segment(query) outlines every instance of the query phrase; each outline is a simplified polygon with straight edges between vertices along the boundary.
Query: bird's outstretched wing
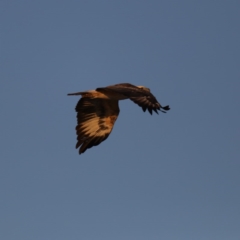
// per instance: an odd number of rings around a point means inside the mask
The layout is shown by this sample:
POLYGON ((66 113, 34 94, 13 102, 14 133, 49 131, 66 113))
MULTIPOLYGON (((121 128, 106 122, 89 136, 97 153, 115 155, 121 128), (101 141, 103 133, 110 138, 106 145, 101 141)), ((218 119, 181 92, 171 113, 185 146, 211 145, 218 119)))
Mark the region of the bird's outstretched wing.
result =
POLYGON ((78 123, 76 127, 77 141, 76 148, 80 147, 79 154, 84 153, 87 149, 99 145, 103 141, 107 139, 112 130, 114 124, 118 116, 119 112, 118 101, 115 101, 104 99, 95 98, 97 99, 81 98, 77 104, 75 109, 77 113, 77 121, 78 123))
POLYGON ((108 91, 113 91, 119 94, 121 94, 133 101, 134 103, 138 104, 142 108, 144 112, 148 109, 149 113, 152 114, 152 110, 158 113, 158 109, 159 110, 163 112, 170 110, 169 106, 161 106, 161 105, 154 96, 151 92, 128 83, 124 83, 122 84, 118 84, 106 87, 107 88, 97 88, 96 90, 101 92, 108 91))

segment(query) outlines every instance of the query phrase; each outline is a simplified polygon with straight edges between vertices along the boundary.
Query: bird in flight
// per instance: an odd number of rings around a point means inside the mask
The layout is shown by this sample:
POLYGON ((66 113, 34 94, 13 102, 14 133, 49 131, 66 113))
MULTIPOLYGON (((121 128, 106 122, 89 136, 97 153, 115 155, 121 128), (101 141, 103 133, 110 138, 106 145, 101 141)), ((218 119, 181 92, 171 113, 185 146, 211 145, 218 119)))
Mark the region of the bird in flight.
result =
POLYGON ((151 93, 149 88, 142 86, 137 86, 127 83, 121 83, 123 84, 118 84, 83 92, 71 93, 67 95, 81 95, 81 98, 78 102, 75 109, 77 113, 77 123, 76 130, 77 138, 76 149, 80 148, 79 149, 79 154, 84 153, 88 149, 94 146, 98 145, 102 142, 107 139, 113 128, 115 122, 120 112, 118 104, 119 100, 129 99, 140 106, 145 113, 147 109, 152 116, 152 111, 155 111, 158 115, 158 111, 165 113, 170 109, 168 105, 163 107, 151 93))

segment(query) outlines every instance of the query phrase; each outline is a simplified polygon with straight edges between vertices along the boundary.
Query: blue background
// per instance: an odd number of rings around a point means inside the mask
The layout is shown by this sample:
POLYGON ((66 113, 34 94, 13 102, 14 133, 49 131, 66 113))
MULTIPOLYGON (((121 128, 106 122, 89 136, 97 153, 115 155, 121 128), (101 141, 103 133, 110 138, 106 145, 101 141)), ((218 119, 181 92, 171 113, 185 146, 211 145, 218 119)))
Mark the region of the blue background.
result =
POLYGON ((240 232, 240 58, 239 1, 204 1, 139 0, 103 1, 2 0, 0 5, 1 41, 0 106, 1 110, 0 157, 0 238, 6 240, 66 240, 84 239, 91 240, 136 240, 183 239, 206 240, 240 240, 240 232), (171 109, 167 114, 151 115, 127 99, 120 102, 121 111, 112 133, 106 141, 79 156, 75 148, 76 140, 75 131, 76 119, 75 106, 79 97, 68 97, 66 93, 93 89, 123 82, 149 87, 162 105, 170 105, 171 109))

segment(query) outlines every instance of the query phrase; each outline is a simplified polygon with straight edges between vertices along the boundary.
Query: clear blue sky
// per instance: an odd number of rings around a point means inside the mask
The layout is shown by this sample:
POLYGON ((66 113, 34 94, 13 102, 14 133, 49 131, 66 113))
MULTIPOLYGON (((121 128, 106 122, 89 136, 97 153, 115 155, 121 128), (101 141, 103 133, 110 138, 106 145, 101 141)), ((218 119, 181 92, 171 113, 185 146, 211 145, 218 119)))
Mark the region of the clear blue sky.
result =
POLYGON ((240 240, 240 58, 239 1, 194 1, 190 0, 176 1, 146 1, 140 0, 104 1, 2 0, 0 4, 1 42, 0 105, 1 109, 0 160, 0 240, 73 240, 77 239, 90 240, 171 240, 175 239, 206 240, 240 240), (170 105, 171 109, 167 114, 150 115, 129 100, 120 102, 120 115, 110 136, 105 142, 79 156, 75 148, 76 138, 75 134, 76 116, 74 109, 79 97, 68 97, 66 93, 93 89, 123 82, 148 86, 162 105, 170 105))

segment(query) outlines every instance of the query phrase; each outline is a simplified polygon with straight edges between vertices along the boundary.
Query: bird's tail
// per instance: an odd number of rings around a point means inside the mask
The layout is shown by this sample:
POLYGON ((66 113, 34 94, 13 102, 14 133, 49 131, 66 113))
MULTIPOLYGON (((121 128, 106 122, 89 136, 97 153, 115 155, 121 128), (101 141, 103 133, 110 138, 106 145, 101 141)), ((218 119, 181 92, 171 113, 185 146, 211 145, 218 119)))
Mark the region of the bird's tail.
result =
POLYGON ((92 90, 83 92, 70 93, 67 95, 71 96, 76 95, 80 95, 84 98, 106 98, 106 96, 99 92, 95 90, 92 90))
POLYGON ((78 92, 74 93, 71 93, 67 94, 68 96, 79 95, 84 95, 86 93, 84 92, 78 92))

